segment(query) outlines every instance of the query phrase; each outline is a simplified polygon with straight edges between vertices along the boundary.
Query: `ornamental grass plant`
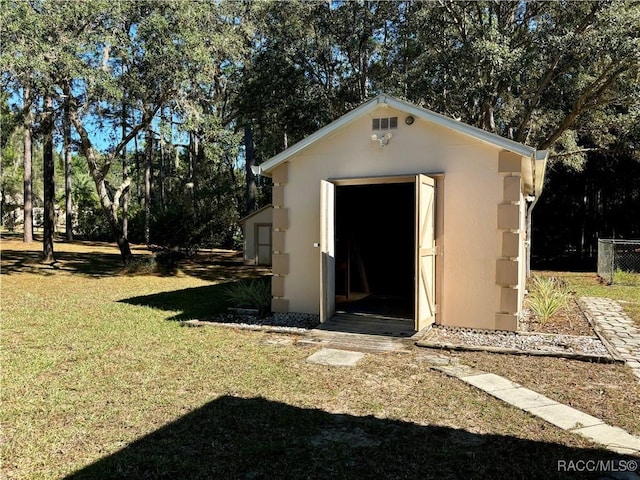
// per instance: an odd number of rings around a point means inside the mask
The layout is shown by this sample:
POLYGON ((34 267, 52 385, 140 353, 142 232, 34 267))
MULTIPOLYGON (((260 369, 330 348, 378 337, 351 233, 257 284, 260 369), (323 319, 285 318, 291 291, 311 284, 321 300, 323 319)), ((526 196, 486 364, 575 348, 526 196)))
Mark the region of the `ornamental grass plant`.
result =
POLYGON ((264 318, 270 312, 271 296, 271 280, 269 276, 256 279, 237 282, 229 285, 224 293, 225 298, 228 302, 236 307, 257 309, 259 318, 264 318))
POLYGON ((527 301, 527 305, 530 310, 537 318, 541 324, 545 324, 549 318, 567 306, 571 298, 572 293, 567 283, 560 278, 535 275, 529 280, 527 301))

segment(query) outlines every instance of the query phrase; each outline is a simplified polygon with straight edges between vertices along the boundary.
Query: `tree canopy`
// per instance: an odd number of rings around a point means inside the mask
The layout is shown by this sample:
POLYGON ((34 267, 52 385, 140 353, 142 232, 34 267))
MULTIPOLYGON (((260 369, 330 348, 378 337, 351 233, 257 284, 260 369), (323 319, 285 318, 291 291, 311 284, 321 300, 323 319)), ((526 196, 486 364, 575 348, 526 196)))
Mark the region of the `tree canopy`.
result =
MULTIPOLYGON (((190 243, 231 246, 238 237, 237 218, 269 201, 269 184, 253 177, 245 164, 261 163, 372 96, 384 92, 523 143, 551 151, 550 177, 567 175, 578 184, 588 184, 579 178, 638 160, 640 5, 631 1, 592 2, 484 1, 475 2, 361 1, 202 1, 114 2, 105 1, 3 0, 0 16, 3 26, 2 71, 3 169, 14 175, 3 176, 3 202, 18 191, 16 154, 26 119, 32 114, 35 143, 44 142, 46 120, 44 98, 52 98, 56 145, 62 144, 66 111, 74 153, 72 176, 78 229, 80 234, 99 231, 117 241, 125 261, 130 257, 128 240, 167 244, 190 243), (87 180, 93 184, 91 194, 87 192, 87 180)), ((635 182, 626 193, 637 208, 639 188, 635 182)), ((628 232, 638 232, 637 220, 620 217, 634 225, 628 232)))

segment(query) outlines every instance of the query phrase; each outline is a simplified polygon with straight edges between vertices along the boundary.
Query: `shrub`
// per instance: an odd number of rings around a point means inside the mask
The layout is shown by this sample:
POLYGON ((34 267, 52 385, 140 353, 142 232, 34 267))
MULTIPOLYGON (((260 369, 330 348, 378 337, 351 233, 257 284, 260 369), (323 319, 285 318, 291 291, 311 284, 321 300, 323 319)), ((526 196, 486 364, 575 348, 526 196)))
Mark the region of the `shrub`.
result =
POLYGON ((542 324, 546 323, 550 317, 563 308, 566 308, 571 297, 571 293, 565 281, 554 277, 532 276, 529 285, 529 293, 527 299, 527 304, 529 308, 542 324))
POLYGON ((74 228, 74 233, 78 236, 86 240, 96 240, 111 241, 113 235, 107 219, 103 211, 98 207, 95 209, 78 209, 77 224, 74 228))
POLYGON ((229 286, 224 293, 225 298, 235 307, 246 308, 252 308, 257 309, 259 318, 264 318, 270 312, 271 296, 271 280, 269 276, 249 281, 243 281, 234 283, 229 286))
POLYGON ((127 265, 122 268, 124 273, 133 275, 138 274, 149 274, 156 273, 158 266, 154 257, 148 256, 134 256, 127 265))

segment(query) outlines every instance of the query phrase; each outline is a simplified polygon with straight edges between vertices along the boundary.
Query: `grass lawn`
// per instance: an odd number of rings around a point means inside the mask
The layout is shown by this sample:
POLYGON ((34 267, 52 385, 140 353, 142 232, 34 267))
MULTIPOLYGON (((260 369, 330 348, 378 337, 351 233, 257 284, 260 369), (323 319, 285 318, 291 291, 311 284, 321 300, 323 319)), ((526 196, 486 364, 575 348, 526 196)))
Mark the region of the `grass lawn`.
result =
MULTIPOLYGON (((367 355, 356 368, 338 368, 309 364, 305 360, 314 350, 295 345, 294 337, 224 328, 185 328, 177 320, 199 317, 224 308, 219 284, 256 274, 247 268, 204 263, 188 266, 173 276, 122 272, 116 247, 93 243, 55 243, 59 262, 54 268, 36 263, 40 244, 26 246, 14 239, 2 240, 1 305, 2 309, 1 476, 6 479, 219 478, 568 478, 589 478, 589 472, 558 473, 558 461, 618 458, 591 443, 526 414, 456 380, 434 372, 420 358, 425 352, 367 355)), ((624 367, 544 359, 515 359, 503 356, 460 354, 461 361, 491 370, 507 369, 515 381, 540 382, 557 397, 577 389, 585 404, 613 403, 603 411, 610 422, 639 433, 638 420, 640 389, 624 367), (608 384, 595 387, 608 393, 604 397, 588 386, 595 379, 608 384)))

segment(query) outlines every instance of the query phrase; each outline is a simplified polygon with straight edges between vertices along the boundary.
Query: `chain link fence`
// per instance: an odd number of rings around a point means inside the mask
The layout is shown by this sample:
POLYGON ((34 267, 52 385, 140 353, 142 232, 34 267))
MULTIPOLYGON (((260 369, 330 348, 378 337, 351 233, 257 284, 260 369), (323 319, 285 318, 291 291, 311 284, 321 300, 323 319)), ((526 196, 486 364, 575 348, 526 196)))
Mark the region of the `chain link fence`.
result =
POLYGON ((640 273, 640 240, 599 239, 598 240, 598 259, 597 272, 600 278, 607 284, 621 283, 627 274, 632 273, 640 273))

